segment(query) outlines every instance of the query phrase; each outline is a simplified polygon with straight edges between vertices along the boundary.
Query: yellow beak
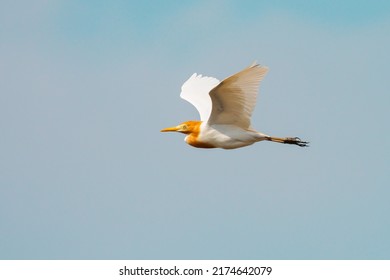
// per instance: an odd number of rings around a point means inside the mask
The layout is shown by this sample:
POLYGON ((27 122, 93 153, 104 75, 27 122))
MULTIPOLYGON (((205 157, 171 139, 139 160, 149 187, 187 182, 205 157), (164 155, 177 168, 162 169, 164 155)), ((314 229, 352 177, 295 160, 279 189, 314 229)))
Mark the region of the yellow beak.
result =
POLYGON ((180 130, 179 129, 177 126, 175 127, 170 127, 162 129, 161 132, 172 132, 180 130))

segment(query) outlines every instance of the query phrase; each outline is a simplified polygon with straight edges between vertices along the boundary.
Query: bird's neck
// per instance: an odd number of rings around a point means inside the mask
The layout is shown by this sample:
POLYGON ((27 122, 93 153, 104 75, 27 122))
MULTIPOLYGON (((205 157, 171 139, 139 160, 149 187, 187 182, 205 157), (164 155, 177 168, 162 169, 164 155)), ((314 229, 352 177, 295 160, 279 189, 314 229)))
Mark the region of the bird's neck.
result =
POLYGON ((201 148, 214 148, 216 147, 208 143, 202 141, 199 136, 200 136, 201 128, 202 121, 188 121, 190 122, 186 122, 190 129, 190 131, 186 134, 188 134, 185 139, 186 143, 194 147, 201 148))

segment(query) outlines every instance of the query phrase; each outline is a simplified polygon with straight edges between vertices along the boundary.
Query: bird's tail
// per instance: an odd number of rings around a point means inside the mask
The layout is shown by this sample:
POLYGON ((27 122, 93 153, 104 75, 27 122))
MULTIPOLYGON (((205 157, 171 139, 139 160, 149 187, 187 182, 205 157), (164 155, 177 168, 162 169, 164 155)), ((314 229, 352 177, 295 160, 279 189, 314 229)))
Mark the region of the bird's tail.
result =
POLYGON ((297 145, 301 147, 308 147, 309 142, 302 141, 300 138, 296 137, 291 137, 281 138, 277 137, 267 136, 265 139, 265 140, 279 143, 288 144, 292 144, 297 145))

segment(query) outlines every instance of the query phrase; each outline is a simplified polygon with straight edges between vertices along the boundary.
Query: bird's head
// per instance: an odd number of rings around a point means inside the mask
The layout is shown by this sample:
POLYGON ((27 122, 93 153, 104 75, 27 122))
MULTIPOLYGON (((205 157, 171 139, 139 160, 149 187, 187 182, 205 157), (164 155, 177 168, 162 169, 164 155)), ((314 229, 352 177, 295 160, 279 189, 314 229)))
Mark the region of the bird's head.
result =
POLYGON ((162 132, 180 132, 185 134, 198 133, 201 122, 199 121, 187 121, 182 123, 177 126, 165 128, 160 131, 162 132))

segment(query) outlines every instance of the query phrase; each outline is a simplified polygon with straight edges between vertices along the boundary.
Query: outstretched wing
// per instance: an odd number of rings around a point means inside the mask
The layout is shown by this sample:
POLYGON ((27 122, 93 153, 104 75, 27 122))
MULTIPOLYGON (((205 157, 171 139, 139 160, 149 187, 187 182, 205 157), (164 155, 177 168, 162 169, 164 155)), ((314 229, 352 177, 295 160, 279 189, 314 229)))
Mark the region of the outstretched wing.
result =
POLYGON ((247 130, 250 126, 250 119, 253 111, 256 104, 256 100, 260 82, 264 77, 269 68, 255 64, 254 64, 249 67, 225 79, 217 86, 211 90, 210 95, 212 102, 212 109, 208 124, 232 124, 240 127, 247 130))
POLYGON ((212 107, 210 95, 209 96, 210 91, 221 82, 215 78, 198 75, 195 73, 182 85, 182 89, 180 97, 189 102, 197 109, 200 115, 201 121, 207 121, 211 113, 212 107))

